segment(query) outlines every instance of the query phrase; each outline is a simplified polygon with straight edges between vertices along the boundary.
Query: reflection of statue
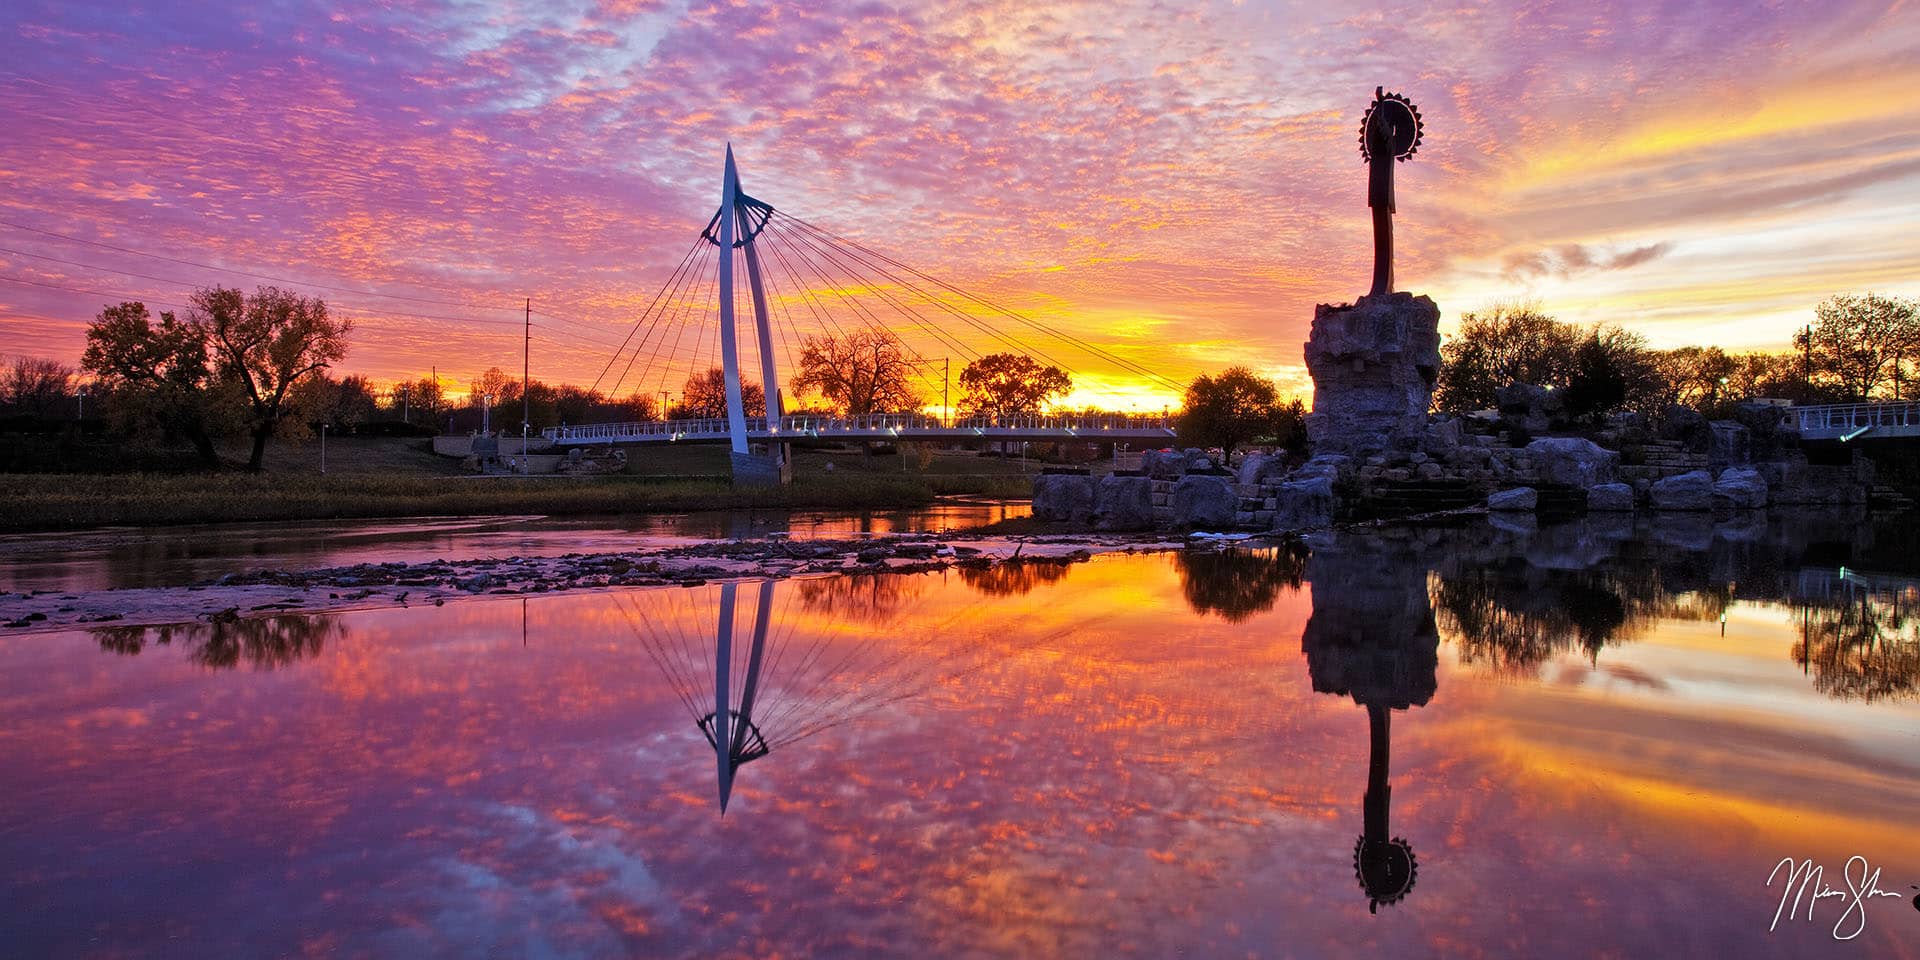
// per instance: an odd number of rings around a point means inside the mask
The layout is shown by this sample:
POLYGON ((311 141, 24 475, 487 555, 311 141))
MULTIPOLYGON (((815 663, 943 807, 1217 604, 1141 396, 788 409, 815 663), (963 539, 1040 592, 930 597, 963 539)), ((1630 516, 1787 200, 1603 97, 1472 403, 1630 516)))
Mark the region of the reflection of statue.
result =
POLYGON ((149 641, 168 646, 176 639, 192 645, 187 656, 196 663, 213 668, 231 668, 243 663, 258 669, 283 667, 318 654, 328 640, 344 635, 345 629, 335 617, 320 615, 284 615, 260 618, 222 618, 210 623, 147 627, 121 627, 96 629, 93 634, 103 650, 130 655, 139 654, 149 641))
POLYGON ((1231 623, 1242 622, 1254 614, 1271 610, 1281 588, 1297 588, 1302 582, 1306 553, 1304 546, 1290 542, 1276 547, 1261 549, 1229 549, 1214 551, 1185 550, 1175 555, 1185 599, 1197 614, 1212 613, 1231 623))
POLYGON ((1312 587, 1313 611, 1302 638, 1314 691, 1347 696, 1367 708, 1370 733, 1369 778, 1363 804, 1363 829, 1354 849, 1354 870, 1373 913, 1380 904, 1396 904, 1411 891, 1417 876, 1417 862, 1410 844, 1389 832, 1391 711, 1427 704, 1436 689, 1438 632, 1427 595, 1425 564, 1370 550, 1317 550, 1306 564, 1312 587))
POLYGON ((1392 217, 1395 211, 1393 163, 1411 159, 1422 139, 1423 123, 1417 109, 1406 97, 1376 88, 1376 100, 1370 105, 1362 121, 1360 133, 1361 153, 1369 165, 1368 205, 1372 210, 1375 244, 1375 262, 1370 297, 1391 293, 1393 282, 1392 253, 1392 217))

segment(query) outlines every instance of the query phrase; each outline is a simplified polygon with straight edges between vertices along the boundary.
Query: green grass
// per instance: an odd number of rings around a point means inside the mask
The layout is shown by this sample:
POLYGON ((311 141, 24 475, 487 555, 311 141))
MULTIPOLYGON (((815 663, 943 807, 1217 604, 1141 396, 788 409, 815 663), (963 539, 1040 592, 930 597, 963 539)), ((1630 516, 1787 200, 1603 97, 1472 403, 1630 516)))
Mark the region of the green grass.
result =
POLYGON ((867 509, 919 506, 942 494, 1025 497, 1031 482, 1014 464, 967 456, 936 457, 925 471, 896 455, 864 457, 858 452, 806 450, 796 452, 794 483, 783 487, 734 489, 726 479, 726 448, 719 446, 689 446, 635 452, 628 474, 596 477, 480 477, 460 471, 457 461, 432 455, 421 440, 331 439, 327 447, 328 474, 320 475, 318 443, 273 443, 263 473, 109 474, 0 474, 0 531, 58 530, 113 525, 158 525, 219 522, 503 514, 602 515, 764 507, 867 509))

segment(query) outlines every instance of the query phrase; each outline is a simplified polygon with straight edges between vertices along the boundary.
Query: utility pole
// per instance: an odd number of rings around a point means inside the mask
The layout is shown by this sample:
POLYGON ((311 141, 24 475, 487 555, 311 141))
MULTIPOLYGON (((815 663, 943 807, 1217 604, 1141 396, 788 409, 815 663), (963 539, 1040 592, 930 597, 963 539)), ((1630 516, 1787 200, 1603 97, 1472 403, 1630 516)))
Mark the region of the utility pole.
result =
POLYGON ((950 364, 950 356, 943 358, 943 394, 942 409, 945 422, 942 426, 951 427, 952 423, 951 408, 949 402, 950 364))
POLYGON ((401 389, 403 404, 403 422, 410 424, 410 384, 403 384, 401 389))
POLYGON ((669 391, 665 390, 659 391, 660 400, 659 417, 663 423, 668 419, 668 405, 669 391))
POLYGON ((1811 377, 1811 359, 1812 325, 1808 324, 1805 328, 1803 334, 1803 376, 1804 380, 1803 395, 1803 403, 1810 403, 1813 397, 1811 377))
POLYGON ((523 473, 530 473, 530 467, 527 460, 530 425, 530 333, 531 301, 528 296, 525 308, 525 322, 523 330, 523 403, 522 446, 520 452, 523 473))

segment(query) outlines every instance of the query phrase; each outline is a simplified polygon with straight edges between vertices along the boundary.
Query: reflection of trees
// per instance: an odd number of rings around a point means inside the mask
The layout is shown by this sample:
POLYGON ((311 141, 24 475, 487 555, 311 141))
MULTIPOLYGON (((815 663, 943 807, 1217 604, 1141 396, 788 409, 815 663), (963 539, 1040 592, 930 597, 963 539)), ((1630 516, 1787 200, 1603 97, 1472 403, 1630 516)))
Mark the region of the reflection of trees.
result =
POLYGON ((118 627, 95 630, 94 635, 102 650, 125 655, 137 655, 150 643, 170 646, 177 638, 187 648, 188 660, 220 670, 244 664, 257 669, 275 669, 317 655, 327 642, 346 633, 339 621, 331 616, 280 616, 256 619, 239 619, 213 623, 151 627, 118 627))
POLYGON ((896 616, 901 606, 924 591, 927 582, 926 578, 892 573, 862 573, 798 580, 794 582, 801 603, 808 610, 823 613, 837 619, 867 622, 884 622, 896 616))
POLYGON ((991 566, 975 568, 963 567, 959 569, 962 580, 970 587, 987 596, 996 597, 1023 595, 1042 585, 1055 583, 1066 577, 1071 570, 1071 563, 1015 559, 991 566))
POLYGON ((1308 553, 1303 544, 1288 543, 1270 548, 1200 551, 1186 550, 1175 555, 1185 598, 1195 613, 1217 615, 1231 623, 1239 623, 1258 613, 1270 610, 1282 588, 1297 588, 1302 584, 1308 553))
POLYGON ((1659 568, 1647 564, 1579 570, 1541 569, 1516 559, 1503 564, 1478 566, 1436 576, 1432 594, 1443 625, 1459 644, 1462 663, 1485 662, 1501 672, 1528 673, 1561 652, 1579 649, 1592 659, 1605 647, 1631 639, 1656 618, 1713 619, 1729 606, 1732 595, 1723 589, 1671 594, 1663 587, 1659 568))
POLYGON ((1913 698, 1920 687, 1920 620, 1906 604, 1862 593, 1844 602, 1830 606, 1804 605, 1798 610, 1801 639, 1791 651, 1795 663, 1812 672, 1815 689, 1837 698, 1866 701, 1913 698))

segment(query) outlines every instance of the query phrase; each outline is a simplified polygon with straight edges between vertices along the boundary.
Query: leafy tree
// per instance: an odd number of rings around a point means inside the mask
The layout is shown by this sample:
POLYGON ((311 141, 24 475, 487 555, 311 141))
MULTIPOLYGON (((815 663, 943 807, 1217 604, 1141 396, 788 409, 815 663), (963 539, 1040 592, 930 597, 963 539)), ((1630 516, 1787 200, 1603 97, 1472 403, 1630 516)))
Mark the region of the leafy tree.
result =
POLYGON ((1592 419, 1622 407, 1646 404, 1662 393, 1663 378, 1641 335, 1614 327, 1596 324, 1574 350, 1566 380, 1563 402, 1568 413, 1577 418, 1592 419))
POLYGON ((438 427, 440 417, 448 412, 448 405, 443 388, 434 377, 423 377, 416 380, 397 384, 389 394, 390 414, 411 423, 416 422, 438 427))
POLYGON ((219 460, 212 442, 215 402, 206 341, 194 325, 177 320, 173 313, 162 313, 156 326, 143 302, 131 301, 104 308, 88 327, 81 367, 94 374, 113 398, 113 413, 123 421, 149 420, 170 433, 185 437, 208 466, 218 466, 219 460))
POLYGON ((1920 305, 1911 300, 1869 294, 1862 295, 1839 295, 1827 298, 1815 307, 1816 322, 1796 337, 1796 345, 1810 360, 1812 379, 1830 382, 1847 401, 1865 401, 1885 383, 1897 384, 1900 367, 1909 358, 1920 355, 1920 305))
POLYGON ((1435 405, 1442 410, 1463 411, 1496 407, 1496 390, 1517 383, 1562 387, 1569 375, 1574 351, 1581 339, 1575 327, 1555 320, 1533 303, 1501 303, 1483 311, 1463 314, 1458 331, 1442 345, 1443 364, 1436 387, 1435 405))
POLYGON ((1268 549, 1207 551, 1183 551, 1175 555, 1183 592, 1190 607, 1197 614, 1216 614, 1229 623, 1241 623, 1255 614, 1271 610, 1283 588, 1296 589, 1303 584, 1308 550, 1302 545, 1290 544, 1268 549))
POLYGON ((12 413, 44 419, 50 419, 64 413, 72 393, 74 369, 51 358, 16 357, 4 381, 0 383, 0 400, 12 413))
MULTIPOLYGON (((724 371, 719 367, 713 367, 703 373, 693 375, 685 382, 679 403, 674 406, 670 416, 677 419, 719 418, 728 416, 724 371)), ((766 409, 764 389, 757 384, 742 382, 742 401, 747 415, 751 416, 766 409)))
POLYGON ((267 441, 291 410, 286 401, 291 390, 304 379, 317 374, 345 356, 351 321, 330 317, 323 301, 273 287, 261 287, 250 297, 235 289, 217 287, 196 291, 191 298, 190 322, 202 339, 220 377, 237 387, 243 401, 246 428, 253 442, 247 468, 255 473, 261 469, 267 441))
POLYGON ((808 336, 798 360, 800 370, 790 383, 795 395, 816 391, 840 412, 850 416, 918 409, 921 402, 911 382, 913 363, 907 358, 906 349, 899 339, 883 331, 857 330, 844 336, 808 336))
POLYGON ((981 357, 968 364, 957 379, 962 392, 959 402, 961 409, 969 415, 993 414, 1004 415, 1036 415, 1050 399, 1066 395, 1072 388, 1071 376, 1057 366, 1043 365, 1022 354, 1000 353, 981 357))
POLYGON ((1259 439, 1270 439, 1285 445, 1297 441, 1303 411, 1298 401, 1282 405, 1275 382, 1257 376, 1243 367, 1232 367, 1215 376, 1200 375, 1187 387, 1183 411, 1179 419, 1178 432, 1183 442, 1202 447, 1218 446, 1228 458, 1237 446, 1259 439))

